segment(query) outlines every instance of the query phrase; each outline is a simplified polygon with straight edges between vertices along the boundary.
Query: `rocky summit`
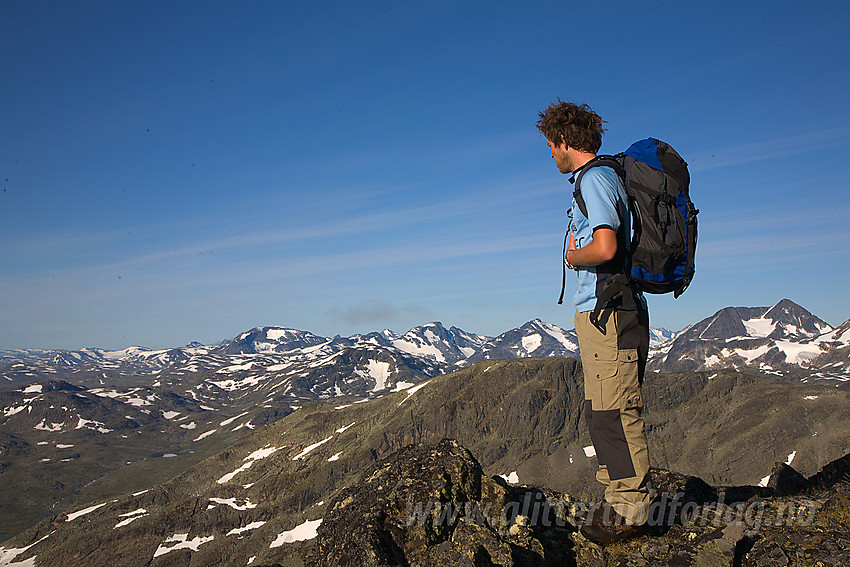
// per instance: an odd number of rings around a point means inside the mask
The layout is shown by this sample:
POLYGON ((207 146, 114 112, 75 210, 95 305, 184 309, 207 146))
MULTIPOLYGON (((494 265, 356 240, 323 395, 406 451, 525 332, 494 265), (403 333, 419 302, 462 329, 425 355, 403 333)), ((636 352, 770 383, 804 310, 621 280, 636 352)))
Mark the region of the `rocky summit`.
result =
POLYGON ((343 490, 331 503, 306 564, 331 567, 380 566, 534 567, 580 565, 634 567, 703 565, 707 566, 848 565, 850 554, 850 454, 827 465, 821 472, 807 479, 783 463, 777 463, 767 486, 714 487, 699 478, 653 468, 652 483, 655 494, 646 535, 634 540, 603 547, 588 541, 578 530, 593 505, 573 500, 570 496, 531 486, 509 486, 497 477, 488 478, 470 452, 449 438, 435 445, 409 445, 381 462, 360 482, 343 490))

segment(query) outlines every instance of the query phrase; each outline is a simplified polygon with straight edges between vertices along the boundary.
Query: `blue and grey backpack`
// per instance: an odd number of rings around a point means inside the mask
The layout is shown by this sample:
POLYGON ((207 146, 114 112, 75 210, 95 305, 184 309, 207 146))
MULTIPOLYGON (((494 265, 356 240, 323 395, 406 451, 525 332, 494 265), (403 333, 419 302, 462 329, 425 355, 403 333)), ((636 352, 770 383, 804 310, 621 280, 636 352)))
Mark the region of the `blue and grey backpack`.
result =
MULTIPOLYGON (((650 138, 633 143, 625 152, 613 156, 599 155, 574 173, 574 197, 582 213, 587 217, 587 209, 580 188, 581 177, 589 169, 596 166, 611 166, 622 179, 628 196, 633 228, 630 248, 623 277, 611 279, 598 300, 596 313, 611 299, 629 288, 653 294, 673 293, 676 298, 684 292, 693 278, 697 235, 697 210, 690 199, 689 188, 690 177, 686 163, 672 147, 660 140, 650 138)), ((558 303, 563 302, 566 273, 565 265, 561 294, 558 303)), ((626 305, 631 302, 624 297, 626 305)))

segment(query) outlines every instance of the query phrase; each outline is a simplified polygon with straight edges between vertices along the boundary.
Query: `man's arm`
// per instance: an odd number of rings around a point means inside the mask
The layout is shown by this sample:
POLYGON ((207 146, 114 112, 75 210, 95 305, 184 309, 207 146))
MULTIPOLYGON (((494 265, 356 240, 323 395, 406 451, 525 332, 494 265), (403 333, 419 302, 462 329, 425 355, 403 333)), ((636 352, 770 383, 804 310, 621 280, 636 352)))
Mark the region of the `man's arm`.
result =
POLYGON ((614 258, 617 251, 617 236, 615 231, 608 227, 599 227, 594 230, 591 242, 579 249, 576 249, 574 235, 570 234, 570 239, 566 255, 567 263, 572 266, 576 267, 585 266, 594 266, 602 264, 614 258))

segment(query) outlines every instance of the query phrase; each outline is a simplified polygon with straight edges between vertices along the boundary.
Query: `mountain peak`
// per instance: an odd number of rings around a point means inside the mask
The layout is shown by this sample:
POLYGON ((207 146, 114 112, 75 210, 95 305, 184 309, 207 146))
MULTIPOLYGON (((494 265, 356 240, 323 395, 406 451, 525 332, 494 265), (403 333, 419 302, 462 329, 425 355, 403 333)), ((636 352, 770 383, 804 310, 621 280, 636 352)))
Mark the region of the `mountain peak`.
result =
POLYGON ((832 330, 831 326, 799 305, 788 299, 783 299, 767 310, 761 319, 772 321, 775 325, 774 330, 766 336, 773 338, 785 338, 789 337, 810 338, 832 330))

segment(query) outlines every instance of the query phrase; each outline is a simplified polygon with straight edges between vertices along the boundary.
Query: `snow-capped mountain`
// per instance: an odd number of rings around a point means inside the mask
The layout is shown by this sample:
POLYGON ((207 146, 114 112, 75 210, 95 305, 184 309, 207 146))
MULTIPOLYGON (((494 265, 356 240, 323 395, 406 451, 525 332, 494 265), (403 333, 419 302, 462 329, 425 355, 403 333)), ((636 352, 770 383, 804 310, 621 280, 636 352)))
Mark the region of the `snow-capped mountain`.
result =
POLYGON ((658 348, 675 339, 681 332, 671 331, 664 328, 654 328, 650 327, 650 349, 658 348))
POLYGON ((467 359, 489 341, 491 337, 466 332, 454 326, 447 330, 440 322, 433 322, 426 325, 416 327, 401 336, 385 330, 382 334, 392 346, 412 355, 428 357, 438 363, 449 364, 455 364, 467 359))
POLYGON ((285 353, 307 349, 327 344, 329 339, 315 335, 309 332, 282 327, 267 326, 265 327, 258 327, 242 333, 232 340, 225 343, 214 349, 215 354, 258 354, 285 353))
POLYGON ((727 307, 681 332, 674 340, 653 350, 650 355, 649 369, 657 371, 709 370, 722 368, 751 369, 785 378, 846 380, 847 358, 848 333, 839 333, 824 321, 788 299, 784 299, 771 307, 727 307))
POLYGON ((567 331, 555 325, 546 323, 539 319, 535 319, 519 327, 506 332, 483 344, 478 351, 468 358, 466 363, 472 363, 486 359, 506 359, 528 357, 578 357, 579 350, 577 337, 574 330, 567 331))

